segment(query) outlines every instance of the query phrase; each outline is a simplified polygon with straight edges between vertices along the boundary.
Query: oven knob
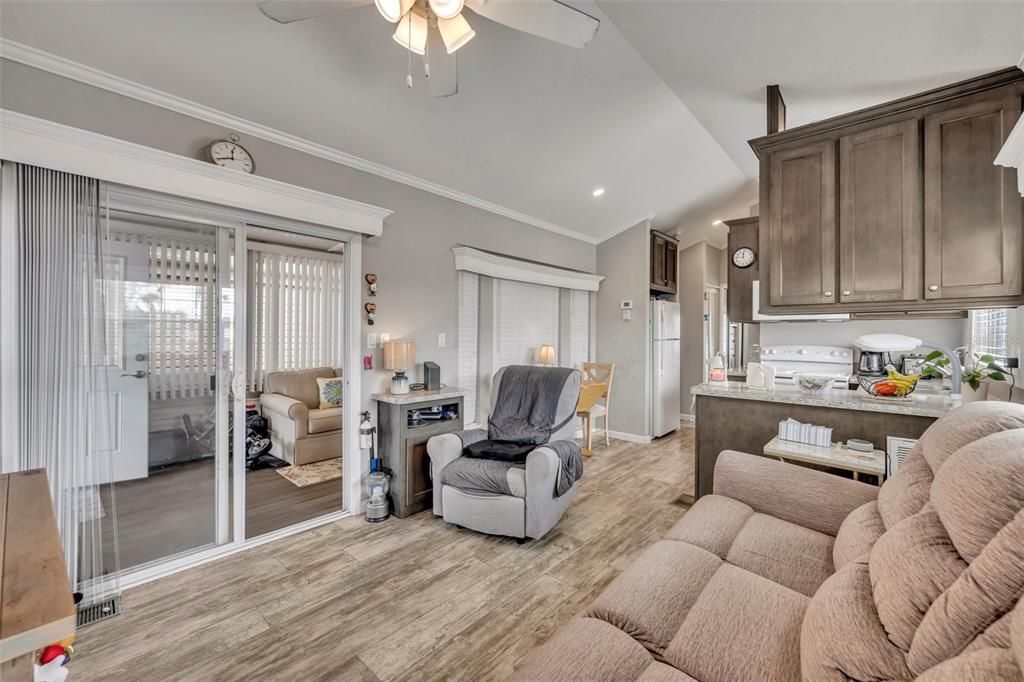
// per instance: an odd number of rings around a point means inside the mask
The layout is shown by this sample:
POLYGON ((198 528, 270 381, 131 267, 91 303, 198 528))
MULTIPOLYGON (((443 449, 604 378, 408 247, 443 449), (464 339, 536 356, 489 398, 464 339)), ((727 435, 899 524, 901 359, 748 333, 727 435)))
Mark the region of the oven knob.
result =
POLYGON ((805 349, 801 349, 797 352, 801 355, 805 355, 807 354, 807 350, 805 349))
POLYGON ((849 357, 850 354, 849 351, 843 351, 842 353, 842 357, 847 358, 845 357, 849 357))

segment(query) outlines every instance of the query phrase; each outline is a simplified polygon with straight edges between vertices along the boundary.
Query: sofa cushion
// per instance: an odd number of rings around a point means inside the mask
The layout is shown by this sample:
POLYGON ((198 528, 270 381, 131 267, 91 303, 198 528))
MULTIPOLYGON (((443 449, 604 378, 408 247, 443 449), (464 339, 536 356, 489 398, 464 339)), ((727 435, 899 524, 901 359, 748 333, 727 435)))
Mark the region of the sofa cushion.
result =
POLYGON ((684 542, 698 546, 733 564, 810 596, 833 571, 832 557, 833 539, 829 536, 768 515, 756 513, 747 505, 723 496, 710 495, 700 498, 686 514, 664 535, 665 539, 684 542))
POLYGON ((895 476, 885 481, 878 493, 878 510, 886 528, 892 527, 901 521, 919 512, 929 500, 930 488, 935 476, 931 468, 919 450, 920 441, 895 476))
POLYGON ((265 383, 265 391, 275 393, 279 393, 303 402, 310 409, 318 409, 320 404, 318 385, 316 381, 317 377, 335 377, 335 369, 328 367, 320 367, 306 370, 272 372, 267 375, 265 383))
POLYGON ((520 498, 526 498, 526 473, 525 466, 511 463, 472 457, 458 457, 443 468, 441 474, 441 483, 474 495, 509 495, 520 498))
POLYGON ((988 648, 978 651, 961 655, 943 662, 916 678, 916 682, 1024 682, 1024 677, 1011 652, 1006 649, 988 648))
POLYGON ((532 655, 525 664, 514 673, 513 679, 531 682, 542 680, 554 680, 576 682, 621 682, 625 680, 637 680, 654 661, 646 649, 622 631, 603 621, 590 618, 581 618, 570 623, 532 655))
POLYGON ((311 434, 323 433, 342 429, 343 421, 342 414, 343 408, 337 406, 336 408, 318 409, 310 409, 308 413, 308 433, 311 434))
POLYGON ((833 563, 836 569, 841 567, 852 561, 868 554, 877 540, 885 531, 885 526, 879 511, 877 502, 873 501, 863 505, 852 512, 844 521, 836 537, 833 550, 833 563))
POLYGON ((809 598, 776 583, 726 563, 715 572, 688 613, 681 627, 664 652, 664 661, 702 682, 758 682, 798 680, 800 675, 800 627, 809 598))
POLYGON ((690 609, 708 582, 722 564, 722 560, 710 552, 687 543, 662 540, 650 546, 619 576, 615 579, 586 611, 586 615, 603 620, 615 626, 659 656, 675 635, 690 609))

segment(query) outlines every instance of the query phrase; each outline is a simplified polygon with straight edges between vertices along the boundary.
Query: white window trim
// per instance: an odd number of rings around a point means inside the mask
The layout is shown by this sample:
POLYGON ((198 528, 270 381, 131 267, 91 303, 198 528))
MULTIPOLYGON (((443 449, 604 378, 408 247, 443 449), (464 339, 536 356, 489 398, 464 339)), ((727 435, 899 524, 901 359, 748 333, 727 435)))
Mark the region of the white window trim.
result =
POLYGON ((452 249, 455 259, 456 271, 468 271, 498 279, 504 279, 559 288, 574 289, 596 292, 604 277, 499 255, 464 246, 457 246, 452 249))

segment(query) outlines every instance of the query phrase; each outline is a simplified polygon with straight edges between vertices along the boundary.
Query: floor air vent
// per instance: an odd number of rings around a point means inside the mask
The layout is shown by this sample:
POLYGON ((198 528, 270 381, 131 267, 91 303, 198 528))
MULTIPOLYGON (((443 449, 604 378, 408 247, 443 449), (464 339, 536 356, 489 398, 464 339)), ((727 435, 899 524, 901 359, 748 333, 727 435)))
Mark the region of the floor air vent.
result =
POLYGON ((95 603, 87 605, 79 605, 77 609, 77 626, 81 627, 118 615, 121 611, 121 595, 116 595, 95 603))

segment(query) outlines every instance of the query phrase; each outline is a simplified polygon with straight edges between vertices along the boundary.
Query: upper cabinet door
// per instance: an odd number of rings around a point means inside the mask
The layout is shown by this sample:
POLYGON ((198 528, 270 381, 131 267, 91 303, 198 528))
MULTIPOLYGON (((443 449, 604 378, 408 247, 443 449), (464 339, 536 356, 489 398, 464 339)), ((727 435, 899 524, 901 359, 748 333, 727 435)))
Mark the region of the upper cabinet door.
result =
POLYGON ((766 234, 762 235, 762 243, 768 246, 769 302, 772 306, 835 303, 836 265, 836 179, 835 141, 828 140, 772 152, 769 162, 769 202, 766 234))
POLYGON ((840 302, 912 301, 921 298, 922 281, 921 277, 922 203, 919 119, 896 123, 840 137, 840 302))
POLYGON ((924 295, 929 299, 977 298, 1021 295, 1022 290, 1022 201, 1016 190, 1013 170, 993 165, 993 161, 1021 112, 1020 95, 978 102, 934 113, 925 118, 925 198, 924 295))
POLYGON ((666 239, 665 254, 666 286, 674 290, 677 288, 678 252, 678 247, 676 243, 666 239))
POLYGON ((656 233, 652 232, 651 253, 651 283, 655 285, 662 286, 666 285, 666 256, 667 240, 656 233))

